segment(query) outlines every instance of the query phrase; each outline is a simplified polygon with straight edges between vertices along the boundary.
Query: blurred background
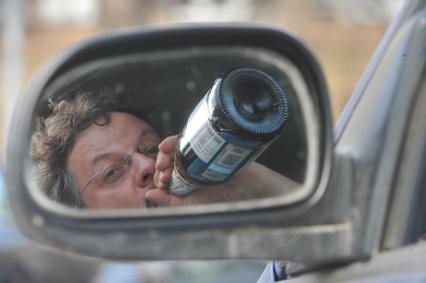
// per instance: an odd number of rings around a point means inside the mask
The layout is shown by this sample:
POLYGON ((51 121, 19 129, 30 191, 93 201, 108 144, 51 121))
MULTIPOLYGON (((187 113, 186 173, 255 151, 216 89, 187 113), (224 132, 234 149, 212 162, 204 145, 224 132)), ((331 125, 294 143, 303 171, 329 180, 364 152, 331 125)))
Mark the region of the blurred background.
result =
MULTIPOLYGON (((86 38, 101 33, 131 28, 156 25, 169 25, 178 23, 232 21, 263 23, 293 32, 307 43, 319 60, 325 74, 329 89, 334 123, 336 121, 387 27, 403 4, 403 0, 156 0, 0 0, 0 159, 3 163, 7 126, 18 127, 9 121, 15 103, 25 90, 32 76, 47 62, 64 49, 86 38)), ((267 262, 240 261, 180 262, 160 262, 137 264, 110 264, 97 260, 61 254, 43 248, 29 241, 18 232, 8 212, 3 183, 0 176, 0 282, 246 282, 255 282, 267 262)))

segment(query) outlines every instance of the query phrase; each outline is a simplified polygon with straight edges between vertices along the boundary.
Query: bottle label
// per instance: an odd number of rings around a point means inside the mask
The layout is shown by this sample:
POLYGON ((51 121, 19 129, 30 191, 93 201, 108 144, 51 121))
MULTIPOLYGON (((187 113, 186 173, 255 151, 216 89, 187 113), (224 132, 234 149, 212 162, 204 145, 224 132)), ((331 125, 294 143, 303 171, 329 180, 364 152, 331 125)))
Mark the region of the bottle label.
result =
POLYGON ((201 181, 214 182, 221 182, 231 177, 250 160, 250 161, 259 155, 253 155, 254 150, 258 151, 262 146, 263 142, 243 139, 241 139, 233 134, 224 132, 216 133, 210 125, 208 126, 215 134, 215 138, 220 138, 221 142, 212 155, 208 157, 208 161, 203 160, 197 152, 198 158, 188 167, 187 172, 192 177, 201 181))
POLYGON ((209 180, 220 181, 224 181, 233 172, 235 168, 239 166, 244 159, 252 152, 252 150, 236 146, 232 144, 227 144, 221 152, 214 161, 213 161, 202 175, 205 178, 209 180))
POLYGON ((199 131, 195 134, 193 139, 189 141, 192 148, 199 158, 207 164, 211 159, 220 149, 225 142, 225 140, 217 133, 208 122, 202 127, 201 127, 199 131))

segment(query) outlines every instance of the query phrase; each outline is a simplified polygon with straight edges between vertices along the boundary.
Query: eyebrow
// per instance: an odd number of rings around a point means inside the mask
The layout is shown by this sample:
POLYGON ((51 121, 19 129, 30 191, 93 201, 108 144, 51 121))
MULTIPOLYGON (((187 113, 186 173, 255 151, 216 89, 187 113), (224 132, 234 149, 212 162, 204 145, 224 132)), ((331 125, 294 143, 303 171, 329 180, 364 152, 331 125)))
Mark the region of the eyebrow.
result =
MULTIPOLYGON (((153 129, 151 128, 147 128, 149 129, 142 129, 139 135, 138 139, 139 143, 146 135, 152 134, 155 135, 160 139, 158 136, 157 132, 153 129)), ((109 156, 113 156, 115 154, 112 152, 106 152, 98 155, 92 160, 91 164, 93 165, 100 161, 101 160, 108 158, 109 156)), ((96 174, 96 173, 97 172, 93 173, 96 174)))
POLYGON ((140 134, 139 137, 140 138, 142 138, 148 134, 152 134, 157 136, 159 139, 159 136, 157 132, 153 129, 151 128, 147 128, 149 129, 142 129, 140 134))

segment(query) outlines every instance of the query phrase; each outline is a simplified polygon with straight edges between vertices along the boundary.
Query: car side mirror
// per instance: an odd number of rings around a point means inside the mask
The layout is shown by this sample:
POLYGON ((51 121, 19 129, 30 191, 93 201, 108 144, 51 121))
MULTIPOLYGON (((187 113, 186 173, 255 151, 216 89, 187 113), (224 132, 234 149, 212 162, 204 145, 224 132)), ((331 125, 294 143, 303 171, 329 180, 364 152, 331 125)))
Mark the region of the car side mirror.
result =
MULTIPOLYGON (((48 244, 91 255, 113 258, 141 259, 208 258, 250 258, 255 256, 259 241, 230 252, 226 247, 232 241, 248 238, 246 232, 273 237, 278 234, 291 238, 301 234, 312 240, 315 236, 311 232, 291 230, 290 226, 321 222, 321 217, 316 219, 309 211, 324 195, 332 164, 332 125, 326 84, 318 63, 307 47, 293 35, 269 27, 250 25, 203 25, 155 29, 138 29, 133 31, 107 34, 84 42, 66 51, 49 64, 34 80, 15 110, 14 124, 19 126, 12 129, 8 141, 7 176, 13 210, 22 229, 33 238, 48 244), (92 125, 99 127, 112 124, 116 116, 109 113, 126 113, 147 120, 153 129, 158 125, 163 136, 178 134, 196 105, 209 90, 216 78, 236 68, 253 68, 269 75, 286 94, 290 114, 288 124, 278 138, 256 161, 261 167, 260 193, 252 197, 235 197, 230 201, 202 201, 174 207, 139 208, 135 206, 100 206, 90 210, 92 203, 85 194, 103 190, 103 200, 119 199, 123 193, 104 193, 108 187, 105 183, 94 188, 85 187, 102 174, 103 167, 80 181, 74 170, 66 174, 78 180, 72 187, 62 174, 69 169, 70 153, 92 125), (113 97, 105 112, 86 123, 82 123, 67 135, 59 135, 67 146, 59 147, 51 139, 36 143, 37 138, 56 131, 60 134, 77 122, 73 117, 60 127, 49 127, 53 122, 52 113, 71 115, 61 102, 72 102, 89 92, 99 104, 113 97), (210 248, 200 251, 194 247, 208 244, 210 248), (33 155, 35 145, 39 147, 38 160, 33 155), (40 171, 49 170, 55 174, 40 175, 40 171), (276 186, 273 194, 261 194, 276 186), (73 186, 79 188, 73 196, 70 191, 73 186), (276 175, 279 181, 269 183, 276 175), (57 197, 67 191, 67 197, 57 197), (280 181, 282 176, 291 182, 280 181), (80 204, 72 198, 80 198, 80 204), (262 227, 258 232, 254 227, 262 227), (295 185, 288 189, 290 183, 295 185), (190 243, 198 241, 195 246, 190 243)), ((130 136, 118 134, 108 146, 119 140, 125 143, 130 136)), ((126 120, 118 130, 129 129, 132 121, 126 120)), ((250 185, 241 186, 237 195, 242 196, 250 185)), ((289 257, 297 258, 296 250, 289 250, 289 257)), ((85 172, 83 160, 75 165, 85 172)), ((80 156, 91 156, 82 149, 80 156)), ((129 190, 130 186, 124 185, 122 190, 129 190)), ((233 183, 230 190, 238 186, 233 183)), ((265 252, 265 259, 271 253, 265 252)))

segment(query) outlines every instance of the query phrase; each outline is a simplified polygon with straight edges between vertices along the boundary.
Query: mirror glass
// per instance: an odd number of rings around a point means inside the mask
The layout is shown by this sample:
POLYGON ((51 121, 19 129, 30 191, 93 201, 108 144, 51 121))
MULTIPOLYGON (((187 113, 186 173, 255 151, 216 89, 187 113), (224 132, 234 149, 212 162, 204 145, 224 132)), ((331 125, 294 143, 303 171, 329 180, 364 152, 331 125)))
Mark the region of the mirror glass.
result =
MULTIPOLYGON (((114 57, 86 63, 71 70, 50 82, 40 97, 35 111, 29 158, 32 186, 50 200, 72 207, 86 209, 154 209, 167 206, 188 206, 240 202, 278 198, 291 203, 309 183, 309 174, 313 174, 317 161, 318 141, 317 124, 307 86, 300 72, 289 59, 268 50, 256 48, 222 46, 153 51, 114 57), (285 94, 288 104, 288 119, 282 131, 250 165, 239 168, 236 175, 223 183, 210 185, 191 183, 195 190, 184 196, 170 194, 167 190, 175 158, 176 137, 184 128, 193 110, 211 88, 217 79, 227 73, 238 68, 252 68, 265 73, 275 81, 285 94)), ((255 110, 263 109, 262 100, 255 110)), ((210 141, 198 141, 205 147, 210 141)))

